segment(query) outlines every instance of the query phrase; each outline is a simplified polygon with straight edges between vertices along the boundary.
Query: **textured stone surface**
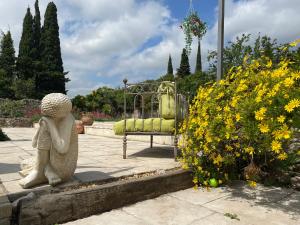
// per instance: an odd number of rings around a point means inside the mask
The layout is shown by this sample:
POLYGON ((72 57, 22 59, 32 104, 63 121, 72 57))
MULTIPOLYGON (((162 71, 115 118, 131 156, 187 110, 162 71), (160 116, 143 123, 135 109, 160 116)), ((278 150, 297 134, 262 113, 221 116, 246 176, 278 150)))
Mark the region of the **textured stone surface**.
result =
POLYGON ((8 199, 5 192, 5 189, 1 183, 0 184, 0 225, 9 225, 12 213, 12 205, 8 199))
POLYGON ((160 224, 172 225, 264 225, 268 224, 273 225, 293 225, 300 224, 300 209, 299 205, 300 201, 300 192, 288 189, 269 187, 258 185, 256 189, 249 188, 245 183, 239 182, 231 186, 207 190, 201 188, 197 190, 189 189, 167 194, 155 199, 148 200, 95 216, 90 217, 67 223, 64 225, 110 224, 109 221, 113 224, 132 225, 148 224, 153 225, 162 225, 160 224), (232 219, 224 214, 237 215, 237 219, 232 219))
POLYGON ((22 118, 0 118, 0 127, 32 127, 33 125, 31 119, 32 118, 26 118, 20 117, 22 118))
POLYGON ((187 188, 193 185, 190 178, 190 172, 178 170, 180 171, 169 172, 163 175, 150 176, 145 178, 124 180, 109 183, 101 185, 91 185, 69 191, 42 195, 32 200, 26 200, 22 202, 20 211, 19 222, 20 225, 24 225, 41 224, 45 225, 64 222, 96 214, 120 207, 140 201, 158 196, 162 194, 187 188))
POLYGON ((78 137, 74 118, 71 113, 72 105, 71 101, 66 95, 59 93, 52 93, 47 95, 42 99, 41 110, 43 116, 40 120, 39 125, 40 125, 36 133, 33 138, 32 145, 33 147, 37 148, 37 156, 34 161, 34 165, 27 165, 23 163, 24 167, 20 174, 24 175, 28 174, 25 178, 20 181, 20 185, 24 188, 28 188, 47 182, 53 186, 70 179, 73 175, 76 168, 78 156, 78 137))
MULTIPOLYGON (((122 157, 122 140, 112 138, 88 135, 79 135, 79 154, 77 166, 75 173, 75 180, 70 183, 87 181, 91 182, 131 175, 138 173, 143 173, 153 171, 158 171, 162 173, 166 170, 181 166, 179 162, 175 162, 173 158, 173 148, 165 145, 155 145, 156 147, 152 149, 149 148, 149 142, 128 141, 128 157, 125 161, 122 157)), ((22 177, 18 174, 21 162, 25 159, 31 158, 36 155, 36 151, 31 145, 31 138, 37 130, 33 128, 4 128, 3 130, 12 140, 5 142, 0 142, 0 179, 8 192, 12 199, 16 199, 16 197, 21 196, 30 191, 44 189, 52 189, 49 185, 38 187, 32 189, 24 190, 18 183, 22 177)))

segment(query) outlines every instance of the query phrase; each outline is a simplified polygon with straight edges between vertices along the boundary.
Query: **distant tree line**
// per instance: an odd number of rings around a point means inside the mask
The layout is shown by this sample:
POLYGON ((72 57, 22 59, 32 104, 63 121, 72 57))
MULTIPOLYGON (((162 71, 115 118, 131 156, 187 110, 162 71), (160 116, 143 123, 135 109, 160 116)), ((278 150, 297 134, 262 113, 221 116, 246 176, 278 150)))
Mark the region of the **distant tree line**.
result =
POLYGON ((44 23, 41 27, 41 19, 38 0, 35 1, 35 16, 31 14, 30 8, 28 8, 23 21, 23 26, 21 38, 19 45, 18 57, 15 57, 15 51, 13 42, 11 32, 3 33, 3 31, 0 46, 0 98, 20 99, 27 98, 33 98, 40 99, 45 95, 52 92, 66 93, 65 83, 70 80, 66 78, 67 72, 64 72, 63 63, 61 53, 59 34, 59 28, 57 18, 57 10, 56 6, 52 1, 48 5, 44 17, 44 23))
MULTIPOLYGON (((241 37, 237 37, 235 41, 229 42, 227 46, 224 50, 224 74, 226 75, 230 68, 241 66, 246 55, 248 56, 248 60, 252 60, 264 56, 272 60, 274 66, 277 65, 281 57, 286 56, 293 62, 292 66, 293 66, 300 71, 300 48, 296 49, 292 48, 289 44, 278 44, 276 40, 266 36, 260 36, 260 34, 252 45, 250 41, 250 35, 242 35, 241 37)), ((190 96, 190 100, 192 100, 196 93, 199 87, 215 81, 216 75, 217 52, 213 51, 209 52, 208 59, 209 65, 207 70, 203 72, 201 58, 200 43, 198 43, 196 62, 194 73, 191 72, 188 55, 185 49, 182 50, 180 65, 176 72, 175 77, 174 74, 171 55, 169 55, 166 74, 155 80, 147 80, 147 82, 160 81, 172 81, 176 78, 179 91, 180 92, 190 96)), ((73 105, 82 111, 101 111, 113 116, 121 116, 123 112, 123 90, 120 88, 116 88, 100 87, 100 88, 85 96, 78 95, 72 99, 73 105)), ((133 107, 129 105, 128 108, 133 107)))

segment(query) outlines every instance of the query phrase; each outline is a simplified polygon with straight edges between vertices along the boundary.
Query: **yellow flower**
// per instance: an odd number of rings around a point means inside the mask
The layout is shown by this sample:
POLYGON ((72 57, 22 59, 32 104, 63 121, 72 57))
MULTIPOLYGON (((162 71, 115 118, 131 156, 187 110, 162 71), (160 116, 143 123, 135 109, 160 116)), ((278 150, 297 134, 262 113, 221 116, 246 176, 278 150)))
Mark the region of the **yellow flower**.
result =
POLYGON ((289 97, 289 95, 288 94, 284 94, 283 98, 284 97, 286 99, 290 98, 289 97))
POLYGON ((300 106, 300 100, 298 99, 294 99, 292 100, 284 107, 287 112, 291 112, 296 108, 300 106))
POLYGON ((251 154, 249 155, 253 155, 254 151, 254 148, 250 146, 248 147, 247 147, 244 149, 246 153, 251 154))
POLYGON ((221 155, 219 153, 217 157, 213 159, 213 163, 218 165, 222 163, 223 161, 223 159, 221 155))
POLYGON ((267 111, 268 110, 264 107, 260 108, 260 110, 256 111, 255 112, 255 118, 256 120, 260 120, 260 121, 264 119, 265 115, 265 114, 267 111))
POLYGON ((233 107, 236 107, 237 103, 238 103, 239 97, 233 97, 231 103, 229 104, 233 107))
POLYGON ((285 152, 280 154, 279 153, 278 158, 279 160, 283 160, 287 159, 287 154, 285 152))
POLYGON ((261 132, 262 133, 266 133, 270 131, 268 130, 270 130, 268 125, 266 124, 259 124, 258 126, 261 132))
POLYGON ((230 137, 230 133, 226 132, 226 136, 225 134, 226 139, 229 139, 230 137))
POLYGON ((236 121, 239 122, 241 118, 240 113, 237 113, 236 116, 236 121))
POLYGON ((290 46, 294 47, 298 45, 300 43, 300 39, 296 39, 295 41, 290 43, 290 46))
POLYGON ((229 106, 225 106, 224 108, 224 112, 229 112, 230 111, 230 107, 229 106))
POLYGON ((258 184, 254 181, 248 181, 249 186, 253 188, 255 188, 257 185, 258 184))
POLYGON ((272 64, 272 61, 270 59, 266 66, 267 68, 271 68, 272 64))
POLYGON ((219 106, 217 106, 216 109, 217 111, 221 111, 223 109, 219 106))
POLYGON ((284 123, 284 122, 286 118, 286 117, 282 115, 278 117, 277 116, 277 121, 280 123, 284 123))
POLYGON ((189 166, 187 164, 183 164, 182 167, 182 169, 189 169, 189 166))
POLYGON ((248 86, 246 84, 242 83, 237 87, 236 91, 239 92, 241 92, 247 90, 248 88, 248 86))
POLYGON ((283 138, 282 137, 281 131, 277 130, 278 131, 275 131, 272 133, 275 139, 275 140, 279 140, 283 138))
POLYGON ((233 149, 231 146, 227 145, 225 147, 227 151, 232 151, 233 149))
POLYGON ((273 140, 271 144, 272 149, 275 153, 279 153, 279 152, 282 148, 282 146, 280 142, 275 140, 273 140))
POLYGON ((201 123, 202 127, 207 127, 208 125, 208 121, 204 121, 201 123))
POLYGON ((222 98, 224 95, 224 93, 222 91, 221 94, 220 92, 216 98, 217 100, 222 98))
POLYGON ((290 87, 294 84, 294 80, 291 78, 287 78, 284 80, 284 84, 286 87, 290 87))
POLYGON ((196 184, 198 183, 198 177, 194 177, 193 179, 193 183, 196 184))
POLYGON ((221 114, 217 114, 216 119, 218 120, 222 120, 222 115, 221 114))
POLYGON ((226 126, 226 128, 230 129, 230 128, 234 126, 233 122, 231 118, 227 118, 225 122, 226 126))
POLYGON ((290 137, 290 131, 286 130, 284 130, 282 131, 282 135, 285 139, 289 139, 290 137))

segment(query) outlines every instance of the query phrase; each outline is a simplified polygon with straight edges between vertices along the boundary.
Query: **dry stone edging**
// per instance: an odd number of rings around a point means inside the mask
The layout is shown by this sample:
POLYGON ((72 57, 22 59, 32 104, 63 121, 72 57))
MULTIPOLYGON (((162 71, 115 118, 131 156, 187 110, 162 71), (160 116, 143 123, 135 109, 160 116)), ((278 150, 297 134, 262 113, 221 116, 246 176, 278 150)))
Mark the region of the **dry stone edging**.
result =
POLYGON ((12 210, 12 205, 7 196, 6 197, 5 189, 0 180, 0 224, 3 225, 9 225, 11 224, 12 210))
POLYGON ((13 218, 17 218, 15 224, 22 225, 48 225, 58 223, 62 223, 82 218, 92 215, 97 214, 138 202, 144 200, 154 198, 164 194, 192 187, 193 185, 191 177, 191 172, 180 169, 172 171, 167 171, 166 173, 145 177, 141 177, 130 179, 124 179, 100 185, 94 184, 87 184, 87 186, 78 189, 69 187, 69 190, 61 192, 31 195, 31 197, 23 197, 19 203, 19 210, 16 210, 17 214, 13 218))

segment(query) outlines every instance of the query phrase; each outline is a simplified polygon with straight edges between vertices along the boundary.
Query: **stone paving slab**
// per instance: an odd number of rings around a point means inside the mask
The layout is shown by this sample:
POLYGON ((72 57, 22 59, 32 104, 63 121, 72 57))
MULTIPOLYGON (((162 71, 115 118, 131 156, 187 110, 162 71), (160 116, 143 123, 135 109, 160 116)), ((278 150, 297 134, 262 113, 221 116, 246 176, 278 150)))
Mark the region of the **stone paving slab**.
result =
MULTIPOLYGON (((154 149, 149 149, 150 143, 134 141, 128 141, 127 145, 128 147, 127 152, 128 158, 124 160, 122 157, 122 140, 106 137, 86 135, 79 135, 79 152, 78 165, 75 174, 74 180, 70 182, 70 185, 75 183, 96 181, 141 173, 153 171, 162 171, 174 168, 181 165, 173 160, 173 148, 169 146, 156 144, 154 149)), ((8 195, 19 193, 24 191, 18 183, 21 177, 18 172, 20 169, 20 163, 25 159, 34 157, 37 151, 31 147, 31 140, 36 130, 35 128, 3 128, 3 131, 10 137, 11 141, 4 142, 0 142, 0 179, 8 195)), ((49 188, 49 184, 33 189, 35 190, 49 188)), ((34 190, 30 189, 28 191, 34 190)))
POLYGON ((230 186, 207 190, 201 188, 197 190, 189 189, 167 194, 154 199, 148 200, 95 216, 93 216, 64 224, 65 225, 101 225, 107 224, 138 225, 142 224, 147 225, 210 225, 296 225, 300 224, 300 214, 299 210, 300 198, 300 192, 294 191, 290 189, 269 187, 258 185, 256 189, 250 188, 243 182, 239 182, 230 186), (232 215, 236 214, 237 218, 233 219, 223 215, 227 213, 232 215), (273 193, 268 195, 267 193, 273 193))

